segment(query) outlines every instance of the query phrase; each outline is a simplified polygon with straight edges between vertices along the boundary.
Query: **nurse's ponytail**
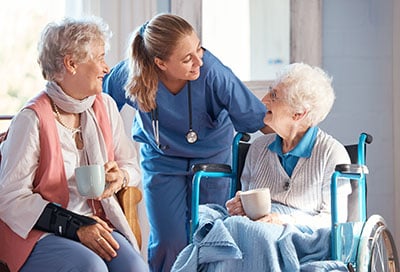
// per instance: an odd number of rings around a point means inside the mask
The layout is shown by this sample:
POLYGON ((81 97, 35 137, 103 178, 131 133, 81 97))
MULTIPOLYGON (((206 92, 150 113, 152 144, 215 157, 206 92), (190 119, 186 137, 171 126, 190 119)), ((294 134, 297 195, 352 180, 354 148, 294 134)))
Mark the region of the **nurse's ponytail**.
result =
POLYGON ((161 71, 157 66, 154 61, 156 57, 162 60, 167 61, 175 49, 178 43, 185 37, 192 34, 194 30, 190 24, 182 18, 178 16, 170 14, 159 14, 149 21, 145 23, 134 32, 129 51, 130 75, 126 86, 127 96, 133 96, 139 107, 142 111, 149 112, 157 107, 156 102, 156 95, 158 87, 159 75, 161 71))

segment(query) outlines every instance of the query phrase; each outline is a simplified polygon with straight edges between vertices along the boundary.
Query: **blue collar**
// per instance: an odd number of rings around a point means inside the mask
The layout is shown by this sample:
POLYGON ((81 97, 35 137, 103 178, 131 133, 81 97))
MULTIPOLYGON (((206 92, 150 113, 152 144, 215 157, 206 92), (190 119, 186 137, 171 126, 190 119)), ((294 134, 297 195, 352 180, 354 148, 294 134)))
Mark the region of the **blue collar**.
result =
POLYGON ((280 136, 276 135, 275 141, 271 143, 268 147, 270 151, 277 153, 281 164, 284 169, 290 178, 292 174, 294 169, 295 168, 300 157, 306 158, 310 157, 315 143, 318 130, 318 127, 310 127, 307 131, 294 149, 284 154, 282 152, 282 139, 280 136))
POLYGON ((282 153, 282 138, 278 135, 276 135, 275 141, 271 143, 268 147, 270 150, 276 153, 281 156, 286 155, 290 155, 298 157, 310 158, 312 150, 315 143, 316 138, 318 130, 318 127, 312 127, 310 128, 309 128, 300 141, 294 149, 285 154, 282 153))

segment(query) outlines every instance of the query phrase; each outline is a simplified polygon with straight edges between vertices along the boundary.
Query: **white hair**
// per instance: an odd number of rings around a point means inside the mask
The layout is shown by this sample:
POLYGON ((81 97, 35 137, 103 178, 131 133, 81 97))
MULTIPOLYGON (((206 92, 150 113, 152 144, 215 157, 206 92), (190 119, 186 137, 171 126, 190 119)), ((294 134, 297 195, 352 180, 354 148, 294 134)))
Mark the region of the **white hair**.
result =
POLYGON ((278 74, 277 79, 273 82, 273 87, 277 85, 283 85, 285 90, 284 97, 285 100, 294 111, 300 113, 306 111, 308 112, 305 118, 308 120, 310 126, 315 126, 325 119, 332 107, 335 99, 335 95, 332 85, 332 80, 321 68, 312 66, 302 63, 293 63, 288 66, 278 74))
POLYGON ((106 52, 109 48, 109 41, 112 35, 108 25, 100 18, 92 16, 80 19, 66 18, 59 22, 51 22, 43 29, 40 40, 38 44, 38 62, 42 70, 42 74, 45 79, 50 81, 61 80, 65 72, 64 57, 69 54, 78 63, 82 63, 88 61, 92 56, 91 47, 95 44, 104 44, 106 52))

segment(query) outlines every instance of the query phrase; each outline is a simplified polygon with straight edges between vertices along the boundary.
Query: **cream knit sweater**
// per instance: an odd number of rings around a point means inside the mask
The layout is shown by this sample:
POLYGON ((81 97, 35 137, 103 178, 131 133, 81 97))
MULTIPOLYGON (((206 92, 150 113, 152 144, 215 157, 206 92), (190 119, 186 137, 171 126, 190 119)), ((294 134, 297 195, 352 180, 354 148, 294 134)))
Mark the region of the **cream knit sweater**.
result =
MULTIPOLYGON (((343 145, 331 136, 319 129, 314 147, 310 158, 300 158, 293 172, 291 177, 289 177, 280 163, 278 155, 268 149, 268 145, 275 141, 276 134, 263 135, 255 139, 250 147, 241 179, 243 191, 256 188, 266 187, 270 188, 271 196, 271 200, 299 210, 290 214, 294 219, 296 224, 308 225, 311 227, 329 227, 331 223, 330 190, 331 177, 337 164, 350 163, 350 159, 343 145), (287 182, 291 185, 287 191, 284 187, 287 182)), ((351 187, 348 181, 339 182, 338 192, 339 194, 339 221, 346 221, 347 217, 347 197, 351 192, 351 187)))

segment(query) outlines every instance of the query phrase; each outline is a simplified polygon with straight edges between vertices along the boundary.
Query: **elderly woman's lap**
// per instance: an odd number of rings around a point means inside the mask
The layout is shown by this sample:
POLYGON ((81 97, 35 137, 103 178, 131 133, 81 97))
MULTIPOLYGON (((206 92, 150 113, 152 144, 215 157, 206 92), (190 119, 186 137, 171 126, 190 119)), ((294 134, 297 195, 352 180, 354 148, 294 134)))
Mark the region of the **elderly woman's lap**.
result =
POLYGON ((120 247, 117 252, 118 256, 114 258, 111 262, 107 262, 81 243, 51 234, 38 241, 31 254, 20 271, 24 272, 66 271, 104 272, 113 271, 148 271, 145 263, 137 251, 135 251, 123 235, 117 232, 113 232, 112 235, 118 242, 120 247))

